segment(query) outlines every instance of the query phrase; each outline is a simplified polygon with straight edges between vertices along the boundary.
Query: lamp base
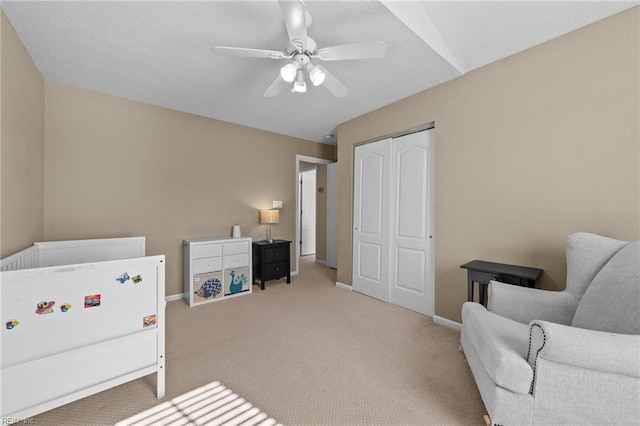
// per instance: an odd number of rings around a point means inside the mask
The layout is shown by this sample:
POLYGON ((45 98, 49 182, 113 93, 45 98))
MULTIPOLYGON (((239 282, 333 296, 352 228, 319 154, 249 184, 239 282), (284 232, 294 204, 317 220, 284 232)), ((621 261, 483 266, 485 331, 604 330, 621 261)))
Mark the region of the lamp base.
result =
POLYGON ((274 240, 271 237, 271 225, 272 224, 268 223, 267 233, 267 237, 266 239, 269 243, 273 243, 274 240))

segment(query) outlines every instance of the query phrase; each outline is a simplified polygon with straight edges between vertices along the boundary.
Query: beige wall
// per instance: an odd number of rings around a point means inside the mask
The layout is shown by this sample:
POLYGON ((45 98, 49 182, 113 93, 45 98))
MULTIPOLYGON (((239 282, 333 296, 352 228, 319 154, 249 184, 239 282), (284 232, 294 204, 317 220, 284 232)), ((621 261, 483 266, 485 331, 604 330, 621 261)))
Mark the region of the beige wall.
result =
POLYGON ((44 158, 44 81, 3 12, 0 10, 0 153, 1 182, 0 193, 0 257, 4 257, 20 250, 44 238, 43 200, 44 194, 43 164, 44 158))
POLYGON ((469 260, 478 259, 539 267, 545 270, 540 283, 543 288, 558 290, 564 288, 565 272, 564 244, 569 233, 587 231, 627 240, 640 240, 640 154, 639 25, 640 7, 632 9, 513 56, 471 72, 458 79, 425 91, 341 125, 338 129, 339 192, 338 282, 351 284, 352 172, 354 144, 431 122, 435 122, 435 291, 436 315, 460 322, 460 307, 466 299, 466 272, 458 267, 469 260))
POLYGON ((243 234, 257 239, 265 238, 265 226, 258 223, 258 209, 271 208, 272 200, 284 200, 279 224, 273 226, 272 233, 278 238, 295 240, 295 182, 296 155, 333 159, 334 147, 236 125, 47 82, 46 89, 45 214, 45 239, 50 240, 142 235, 147 238, 147 254, 166 254, 166 289, 168 295, 182 293, 182 240, 187 238, 230 235, 232 224, 240 225, 243 234))

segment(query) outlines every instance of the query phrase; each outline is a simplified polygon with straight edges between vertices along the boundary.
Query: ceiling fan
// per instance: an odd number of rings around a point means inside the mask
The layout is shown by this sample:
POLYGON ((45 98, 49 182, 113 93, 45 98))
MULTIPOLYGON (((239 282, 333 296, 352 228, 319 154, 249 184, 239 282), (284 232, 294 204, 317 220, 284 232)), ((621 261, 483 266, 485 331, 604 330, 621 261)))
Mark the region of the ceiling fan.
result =
POLYGON ((312 64, 311 60, 333 61, 375 58, 383 57, 386 53, 387 47, 385 43, 377 40, 329 47, 319 49, 315 41, 307 35, 307 30, 312 21, 310 13, 306 9, 303 0, 278 0, 284 20, 289 40, 284 51, 218 46, 211 48, 212 52, 222 55, 281 60, 289 61, 281 68, 280 73, 263 94, 266 98, 275 96, 289 83, 294 83, 291 92, 296 93, 303 93, 307 91, 305 72, 308 74, 310 82, 315 86, 322 85, 336 97, 343 97, 348 93, 348 89, 334 76, 322 66, 312 64))

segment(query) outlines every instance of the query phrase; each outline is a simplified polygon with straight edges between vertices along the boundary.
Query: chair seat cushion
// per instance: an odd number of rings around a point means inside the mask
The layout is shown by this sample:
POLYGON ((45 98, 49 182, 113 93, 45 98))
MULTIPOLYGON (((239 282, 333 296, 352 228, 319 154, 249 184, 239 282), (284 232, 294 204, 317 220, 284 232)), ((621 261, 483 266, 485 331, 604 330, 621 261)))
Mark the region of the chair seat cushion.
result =
POLYGON ((623 334, 640 334, 640 242, 634 242, 628 244, 616 253, 595 277, 584 294, 578 306, 571 325, 576 327, 623 334))
POLYGON ((525 394, 529 392, 533 377, 533 371, 526 359, 529 340, 529 326, 491 313, 478 303, 465 302, 462 309, 463 333, 474 348, 486 372, 497 385, 516 393, 525 394))

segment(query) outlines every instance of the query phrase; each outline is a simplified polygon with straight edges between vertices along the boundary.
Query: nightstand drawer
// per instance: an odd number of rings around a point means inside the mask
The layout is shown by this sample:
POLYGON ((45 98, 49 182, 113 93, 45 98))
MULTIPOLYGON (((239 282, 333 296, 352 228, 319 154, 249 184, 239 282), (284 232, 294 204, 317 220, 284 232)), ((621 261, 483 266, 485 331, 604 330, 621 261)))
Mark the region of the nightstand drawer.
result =
POLYGON ((265 263, 280 262, 278 261, 287 260, 288 262, 289 256, 289 249, 288 245, 283 247, 266 248, 264 251, 264 259, 265 263))
POLYGON ((196 259, 210 257, 222 256, 222 244, 205 244, 201 245, 197 245, 193 247, 193 258, 196 259))
POLYGON ((273 263, 265 265, 265 275, 264 279, 267 280, 279 278, 289 275, 289 260, 283 262, 273 263))
POLYGON ((223 252, 225 256, 234 254, 247 253, 249 252, 249 241, 241 241, 237 242, 224 242, 223 252))
POLYGON ((249 255, 246 253, 243 254, 225 255, 223 259, 223 264, 225 269, 230 268, 235 268, 243 266, 249 266, 249 255))
POLYGON ((212 257, 208 258, 194 259, 193 262, 193 273, 198 274, 206 272, 218 271, 223 269, 222 257, 212 257))

